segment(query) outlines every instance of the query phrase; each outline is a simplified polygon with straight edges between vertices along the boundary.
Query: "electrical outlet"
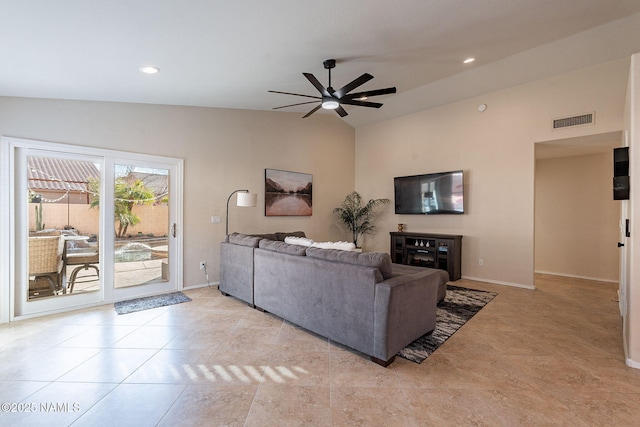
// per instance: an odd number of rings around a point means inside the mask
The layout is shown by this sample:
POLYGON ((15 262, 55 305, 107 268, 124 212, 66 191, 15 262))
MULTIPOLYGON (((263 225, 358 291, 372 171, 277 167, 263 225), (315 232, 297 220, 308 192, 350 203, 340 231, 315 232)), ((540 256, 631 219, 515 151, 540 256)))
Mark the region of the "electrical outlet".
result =
POLYGON ((211 216, 211 222, 212 224, 216 224, 221 222, 221 217, 219 216, 211 216))
POLYGON ((206 266, 206 262, 205 261, 201 261, 199 264, 200 270, 204 270, 206 266))
POLYGON ((484 264, 484 261, 481 257, 478 261, 478 265, 481 266, 485 265, 484 264))

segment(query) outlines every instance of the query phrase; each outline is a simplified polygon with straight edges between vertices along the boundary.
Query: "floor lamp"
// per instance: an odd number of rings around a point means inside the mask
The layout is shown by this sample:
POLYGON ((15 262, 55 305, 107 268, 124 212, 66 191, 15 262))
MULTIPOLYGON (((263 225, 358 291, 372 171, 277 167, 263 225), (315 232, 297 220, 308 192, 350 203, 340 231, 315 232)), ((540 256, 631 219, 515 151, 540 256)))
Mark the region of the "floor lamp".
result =
POLYGON ((226 235, 230 234, 228 228, 229 220, 229 203, 233 195, 237 193, 237 206, 242 207, 255 207, 257 204, 257 194, 249 193, 249 190, 236 190, 231 193, 228 198, 226 208, 226 235))

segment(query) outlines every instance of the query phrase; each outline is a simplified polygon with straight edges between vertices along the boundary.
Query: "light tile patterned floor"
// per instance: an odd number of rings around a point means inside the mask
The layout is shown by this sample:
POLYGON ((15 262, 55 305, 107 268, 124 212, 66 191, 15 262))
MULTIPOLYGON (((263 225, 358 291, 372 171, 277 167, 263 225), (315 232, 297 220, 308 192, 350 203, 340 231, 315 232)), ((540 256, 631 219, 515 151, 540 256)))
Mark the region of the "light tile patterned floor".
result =
POLYGON ((536 292, 463 280, 456 285, 499 292, 498 296, 420 366, 400 358, 386 369, 370 362, 367 358, 300 329, 209 288, 187 291, 193 302, 118 316, 111 305, 81 311, 0 325, 0 401, 23 413, 0 412, 0 425, 15 426, 186 425, 274 426, 297 425, 311 426, 554 425, 638 425, 640 418, 640 371, 624 366, 621 336, 622 330, 613 284, 538 275, 536 292))

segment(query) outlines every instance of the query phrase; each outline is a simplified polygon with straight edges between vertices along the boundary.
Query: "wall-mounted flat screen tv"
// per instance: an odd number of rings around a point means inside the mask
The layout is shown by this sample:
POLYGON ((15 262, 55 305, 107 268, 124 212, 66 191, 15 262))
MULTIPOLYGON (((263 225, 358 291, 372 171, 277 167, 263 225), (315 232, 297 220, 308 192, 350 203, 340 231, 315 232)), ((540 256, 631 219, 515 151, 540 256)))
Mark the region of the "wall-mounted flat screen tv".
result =
POLYGON ((394 178, 395 214, 464 214, 464 179, 463 170, 456 171, 426 174, 394 178))

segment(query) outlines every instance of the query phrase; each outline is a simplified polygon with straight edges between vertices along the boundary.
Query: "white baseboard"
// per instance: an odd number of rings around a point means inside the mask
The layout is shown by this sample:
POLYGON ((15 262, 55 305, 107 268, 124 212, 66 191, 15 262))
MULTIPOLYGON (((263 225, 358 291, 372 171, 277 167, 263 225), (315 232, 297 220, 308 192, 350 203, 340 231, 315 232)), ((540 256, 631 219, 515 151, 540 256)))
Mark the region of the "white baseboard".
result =
POLYGON ((532 290, 536 290, 535 286, 508 282, 492 280, 493 279, 480 278, 462 275, 463 280, 464 279, 495 284, 520 288, 532 290))
POLYGON ((626 365, 633 368, 638 369, 640 369, 640 362, 633 361, 632 359, 626 358, 626 365))
POLYGON ((616 280, 607 279, 591 277, 560 273, 536 270, 535 271, 536 274, 541 274, 552 275, 556 276, 573 278, 589 280, 596 281, 619 284, 617 283, 620 283, 616 280))
POLYGON ((183 287, 183 290, 189 290, 207 287, 215 287, 217 290, 219 283, 220 282, 213 282, 209 284, 207 283, 206 283, 194 285, 187 287, 183 287))

